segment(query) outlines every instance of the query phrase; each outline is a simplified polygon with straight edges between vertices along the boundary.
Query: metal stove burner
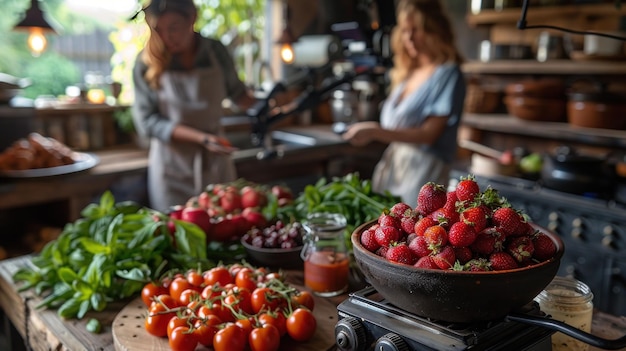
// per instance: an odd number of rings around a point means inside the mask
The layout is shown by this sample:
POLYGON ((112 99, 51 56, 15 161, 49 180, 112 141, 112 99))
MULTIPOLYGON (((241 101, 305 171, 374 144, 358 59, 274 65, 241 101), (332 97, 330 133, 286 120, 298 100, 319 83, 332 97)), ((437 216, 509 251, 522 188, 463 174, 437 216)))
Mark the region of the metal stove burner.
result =
MULTIPOLYGON (((352 294, 338 306, 339 320, 335 327, 336 344, 340 351, 400 351, 431 350, 445 351, 450 350, 514 350, 551 351, 551 336, 554 332, 549 329, 522 323, 502 320, 467 324, 454 324, 432 320, 411 314, 390 304, 371 286, 352 294)), ((531 303, 518 312, 534 315, 544 315, 536 303, 531 303)))

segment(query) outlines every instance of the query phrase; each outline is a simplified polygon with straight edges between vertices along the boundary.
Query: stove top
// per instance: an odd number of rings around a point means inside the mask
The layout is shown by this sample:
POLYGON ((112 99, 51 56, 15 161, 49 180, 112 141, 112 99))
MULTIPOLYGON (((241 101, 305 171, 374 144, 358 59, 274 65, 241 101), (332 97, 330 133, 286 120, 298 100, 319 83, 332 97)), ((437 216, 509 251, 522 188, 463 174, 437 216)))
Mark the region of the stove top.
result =
MULTIPOLYGON (((551 336, 554 332, 548 329, 527 324, 503 320, 462 324, 437 321, 411 314, 390 304, 372 286, 351 294, 338 307, 339 320, 335 328, 336 343, 340 351, 365 351, 374 350, 378 351, 431 350, 516 350, 551 351, 551 336)), ((517 312, 544 316, 537 304, 532 302, 517 312)))

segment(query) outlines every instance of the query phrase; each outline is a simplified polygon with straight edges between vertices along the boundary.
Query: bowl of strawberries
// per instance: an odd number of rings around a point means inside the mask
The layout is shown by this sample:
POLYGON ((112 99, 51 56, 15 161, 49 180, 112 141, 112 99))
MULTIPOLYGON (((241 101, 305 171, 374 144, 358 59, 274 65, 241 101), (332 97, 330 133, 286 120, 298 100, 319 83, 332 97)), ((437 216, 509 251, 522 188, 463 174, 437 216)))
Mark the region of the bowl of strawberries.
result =
POLYGON ((564 250, 563 242, 556 234, 535 224, 521 211, 513 207, 491 187, 481 190, 472 176, 462 177, 455 190, 448 191, 441 185, 430 182, 421 187, 415 208, 401 202, 384 211, 377 219, 361 225, 351 235, 355 261, 368 282, 386 299, 397 307, 426 318, 455 323, 497 320, 529 304, 549 283, 557 273, 564 250))

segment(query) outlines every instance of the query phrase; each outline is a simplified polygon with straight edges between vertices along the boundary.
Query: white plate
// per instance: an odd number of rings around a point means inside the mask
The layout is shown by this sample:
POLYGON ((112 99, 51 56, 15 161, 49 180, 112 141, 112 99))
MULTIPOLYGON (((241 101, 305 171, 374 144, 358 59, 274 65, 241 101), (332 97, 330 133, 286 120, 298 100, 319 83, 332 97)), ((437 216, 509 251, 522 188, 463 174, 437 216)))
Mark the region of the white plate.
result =
POLYGON ((96 166, 99 162, 99 158, 91 153, 74 152, 75 157, 74 158, 76 162, 72 164, 54 167, 43 168, 23 170, 8 170, 0 171, 0 177, 17 178, 32 178, 45 177, 69 174, 90 169, 96 166))

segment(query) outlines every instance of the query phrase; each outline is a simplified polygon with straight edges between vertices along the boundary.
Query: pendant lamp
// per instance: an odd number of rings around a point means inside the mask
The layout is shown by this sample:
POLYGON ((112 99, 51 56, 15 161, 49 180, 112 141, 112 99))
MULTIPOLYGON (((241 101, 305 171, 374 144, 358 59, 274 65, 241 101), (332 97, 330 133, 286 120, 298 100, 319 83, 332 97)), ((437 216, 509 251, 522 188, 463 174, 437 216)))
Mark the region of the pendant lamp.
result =
POLYGON ((31 0, 31 7, 27 10, 24 18, 18 23, 14 27, 15 30, 25 30, 29 32, 29 36, 27 42, 29 48, 33 56, 38 56, 47 48, 47 40, 45 36, 46 33, 56 33, 55 29, 45 20, 43 11, 39 8, 39 0, 31 0))

